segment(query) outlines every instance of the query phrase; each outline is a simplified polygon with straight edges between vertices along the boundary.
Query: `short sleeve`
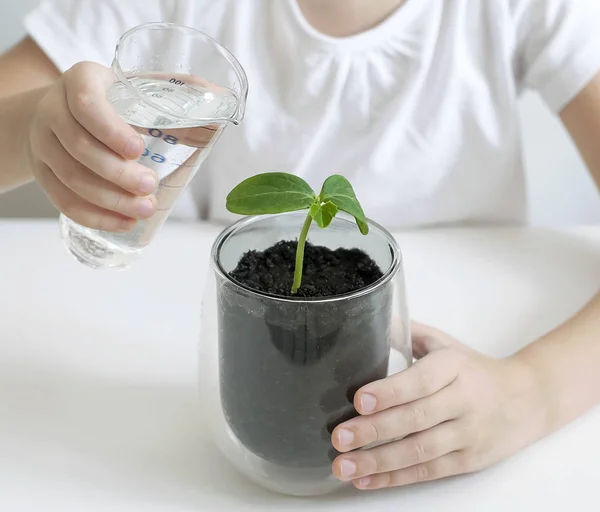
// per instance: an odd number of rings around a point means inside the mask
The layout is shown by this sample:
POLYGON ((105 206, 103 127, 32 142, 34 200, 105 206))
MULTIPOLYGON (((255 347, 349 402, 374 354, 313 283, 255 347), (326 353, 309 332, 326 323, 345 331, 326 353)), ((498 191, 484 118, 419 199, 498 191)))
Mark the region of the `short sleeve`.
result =
POLYGON ((522 87, 538 91, 551 110, 558 112, 578 94, 600 69, 600 0, 511 0, 513 15, 517 32, 517 53, 516 57, 517 77, 522 87))
POLYGON ((173 7, 179 2, 154 0, 44 0, 24 18, 24 24, 29 36, 33 39, 54 63, 62 73, 78 62, 91 61, 107 66, 112 62, 116 44, 123 33, 137 25, 153 21, 167 21, 178 13, 173 7))

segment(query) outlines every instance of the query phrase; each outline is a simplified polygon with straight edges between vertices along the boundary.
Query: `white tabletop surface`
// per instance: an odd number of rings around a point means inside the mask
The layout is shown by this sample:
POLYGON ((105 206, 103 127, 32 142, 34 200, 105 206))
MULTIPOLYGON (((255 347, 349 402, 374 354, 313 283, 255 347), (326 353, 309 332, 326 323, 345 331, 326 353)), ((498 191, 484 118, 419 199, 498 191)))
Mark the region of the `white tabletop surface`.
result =
MULTIPOLYGON (((0 512, 249 511, 480 511, 597 510, 600 475, 600 410, 595 410, 561 432, 534 445, 513 458, 481 473, 400 489, 365 493, 350 489, 338 495, 311 499, 290 498, 263 491, 233 470, 212 445, 203 425, 202 399, 197 390, 196 356, 200 335, 200 305, 210 246, 218 230, 198 224, 167 224, 143 258, 128 272, 103 272, 90 270, 73 261, 61 246, 55 221, 0 221, 0 512)), ((509 354, 574 313, 600 286, 600 228, 556 230, 504 229, 431 230, 397 235, 404 254, 410 307, 413 318, 441 327, 489 355, 509 354)))

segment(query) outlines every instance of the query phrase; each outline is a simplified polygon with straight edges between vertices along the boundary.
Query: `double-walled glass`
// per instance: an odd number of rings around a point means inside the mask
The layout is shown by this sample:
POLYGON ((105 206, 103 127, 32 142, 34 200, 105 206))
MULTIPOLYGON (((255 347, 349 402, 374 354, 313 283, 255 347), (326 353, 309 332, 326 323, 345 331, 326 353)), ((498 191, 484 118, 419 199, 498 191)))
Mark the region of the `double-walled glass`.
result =
POLYGON ((353 406, 353 394, 363 385, 409 367, 412 355, 400 250, 395 240, 385 229, 371 222, 368 236, 361 235, 352 219, 339 215, 327 229, 311 228, 308 239, 314 245, 363 249, 378 264, 384 275, 369 287, 345 295, 314 299, 273 296, 250 289, 232 280, 228 273, 233 270, 242 254, 249 250, 264 250, 281 240, 295 240, 300 232, 306 213, 297 212, 280 215, 247 218, 226 229, 217 239, 212 250, 212 268, 206 287, 203 308, 200 350, 200 371, 204 416, 220 449, 236 467, 261 486, 277 492, 294 495, 317 495, 334 491, 342 485, 332 474, 331 463, 338 454, 331 445, 331 432, 335 426, 357 414, 353 406))

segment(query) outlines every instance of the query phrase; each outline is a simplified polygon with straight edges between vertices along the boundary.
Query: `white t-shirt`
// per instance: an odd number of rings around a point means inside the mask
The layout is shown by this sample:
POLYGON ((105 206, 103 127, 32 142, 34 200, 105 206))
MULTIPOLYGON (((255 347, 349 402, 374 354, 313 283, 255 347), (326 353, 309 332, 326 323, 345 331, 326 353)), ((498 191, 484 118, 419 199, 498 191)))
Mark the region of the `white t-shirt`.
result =
POLYGON ((250 89, 245 118, 241 126, 229 126, 178 205, 173 215, 192 219, 204 211, 210 219, 230 221, 238 218, 225 210, 225 198, 230 189, 249 175, 267 171, 283 171, 299 174, 318 190, 327 175, 340 172, 351 180, 368 216, 390 228, 443 223, 492 222, 520 222, 526 219, 526 196, 518 110, 518 96, 527 88, 538 91, 551 110, 558 113, 600 69, 600 16, 594 0, 409 0, 379 26, 353 37, 331 38, 318 32, 306 22, 295 0, 46 0, 25 19, 28 32, 62 71, 85 59, 111 65, 115 44, 123 32, 138 24, 162 20, 192 26, 214 37, 237 57, 248 74, 250 89))

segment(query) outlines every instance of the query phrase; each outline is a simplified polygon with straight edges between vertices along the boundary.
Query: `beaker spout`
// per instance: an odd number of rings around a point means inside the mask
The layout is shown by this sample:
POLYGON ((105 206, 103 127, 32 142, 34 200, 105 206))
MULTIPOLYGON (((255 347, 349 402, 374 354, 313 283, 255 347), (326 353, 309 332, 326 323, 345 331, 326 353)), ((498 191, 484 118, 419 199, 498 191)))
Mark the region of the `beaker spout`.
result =
POLYGON ((247 98, 247 82, 242 82, 243 85, 241 93, 238 97, 237 106, 234 113, 231 117, 229 121, 235 126, 239 125, 243 121, 245 114, 247 98))

